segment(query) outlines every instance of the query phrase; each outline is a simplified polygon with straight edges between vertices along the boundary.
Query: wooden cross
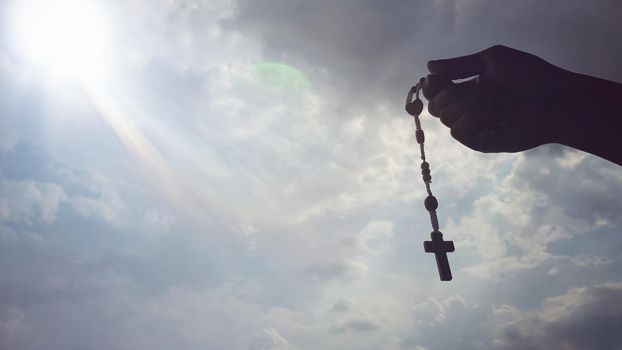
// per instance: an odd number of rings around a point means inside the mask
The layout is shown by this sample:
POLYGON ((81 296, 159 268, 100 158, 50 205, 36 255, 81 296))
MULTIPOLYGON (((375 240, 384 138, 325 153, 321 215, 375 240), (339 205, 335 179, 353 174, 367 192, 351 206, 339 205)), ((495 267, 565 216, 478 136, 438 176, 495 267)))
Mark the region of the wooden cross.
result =
POLYGON ((431 233, 431 241, 424 241, 424 248, 425 252, 434 253, 435 255, 437 266, 439 273, 441 281, 448 281, 452 280, 452 276, 449 264, 447 257, 447 252, 454 252, 455 248, 453 242, 454 241, 444 241, 442 237, 442 233, 439 231, 435 231, 431 233))

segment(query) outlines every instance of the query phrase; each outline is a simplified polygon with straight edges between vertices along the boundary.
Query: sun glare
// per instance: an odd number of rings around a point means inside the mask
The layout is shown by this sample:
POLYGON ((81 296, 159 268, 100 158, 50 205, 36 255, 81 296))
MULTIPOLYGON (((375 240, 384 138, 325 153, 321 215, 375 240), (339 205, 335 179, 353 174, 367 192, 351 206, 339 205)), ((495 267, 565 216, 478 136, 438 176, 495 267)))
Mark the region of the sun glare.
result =
POLYGON ((57 75, 84 80, 90 80, 100 75, 107 63, 107 56, 110 44, 110 33, 107 22, 101 8, 95 5, 94 1, 69 0, 18 0, 15 5, 12 17, 12 29, 17 46, 30 63, 43 66, 47 70, 57 75))

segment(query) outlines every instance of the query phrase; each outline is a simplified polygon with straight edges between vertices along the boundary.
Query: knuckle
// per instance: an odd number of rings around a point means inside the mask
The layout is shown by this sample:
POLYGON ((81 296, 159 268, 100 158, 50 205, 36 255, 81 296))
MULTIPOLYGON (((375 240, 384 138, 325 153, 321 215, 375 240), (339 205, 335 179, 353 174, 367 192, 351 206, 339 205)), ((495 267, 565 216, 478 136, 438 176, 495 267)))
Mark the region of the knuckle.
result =
POLYGON ((504 53, 508 51, 509 49, 508 47, 503 45, 498 44, 491 47, 486 50, 487 52, 488 53, 492 55, 499 55, 504 53))
POLYGON ((484 51, 483 59, 487 66, 495 66, 501 63, 508 62, 508 60, 512 55, 512 49, 508 47, 501 45, 496 45, 489 48, 484 51))

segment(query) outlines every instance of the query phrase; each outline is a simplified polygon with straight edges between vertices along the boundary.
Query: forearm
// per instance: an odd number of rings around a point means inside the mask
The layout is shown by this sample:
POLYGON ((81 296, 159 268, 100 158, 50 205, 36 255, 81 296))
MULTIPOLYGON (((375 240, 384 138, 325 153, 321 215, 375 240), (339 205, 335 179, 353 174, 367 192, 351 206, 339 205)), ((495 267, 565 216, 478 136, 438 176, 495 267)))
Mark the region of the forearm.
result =
POLYGON ((622 84, 606 80, 580 74, 568 72, 568 80, 564 87, 566 91, 560 101, 560 125, 567 126, 559 129, 561 134, 555 136, 558 142, 571 147, 596 155, 622 166, 622 115, 620 107, 622 100, 622 84))

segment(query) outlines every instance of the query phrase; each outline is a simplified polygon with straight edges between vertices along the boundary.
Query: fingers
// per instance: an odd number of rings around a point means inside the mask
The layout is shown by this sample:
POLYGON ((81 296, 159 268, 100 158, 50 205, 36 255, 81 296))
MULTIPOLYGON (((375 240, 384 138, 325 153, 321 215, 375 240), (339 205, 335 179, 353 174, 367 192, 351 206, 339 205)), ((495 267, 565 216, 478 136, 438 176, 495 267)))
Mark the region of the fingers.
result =
POLYGON ((488 135, 484 135, 483 131, 489 126, 490 122, 494 117, 494 111, 487 109, 481 109, 476 111, 468 112, 462 115, 455 121, 451 127, 451 136, 464 145, 474 150, 482 152, 490 152, 499 151, 500 147, 500 141, 497 136, 488 135))
POLYGON ((431 114, 435 116, 440 117, 440 113, 443 109, 452 104, 459 99, 464 97, 470 94, 476 90, 476 83, 472 80, 466 82, 458 83, 454 83, 450 85, 436 94, 430 101, 429 99, 428 109, 431 114))
POLYGON ((485 57, 491 48, 469 55, 454 58, 434 60, 429 61, 427 65, 430 73, 443 76, 449 79, 459 79, 466 78, 483 73, 485 68, 485 57))
POLYGON ((425 98, 429 101, 433 99, 435 95, 444 89, 454 84, 451 80, 438 75, 434 75, 430 74, 425 78, 424 83, 422 87, 422 91, 425 98))
POLYGON ((435 98, 436 108, 433 104, 431 109, 438 108, 437 115, 443 124, 450 128, 452 137, 468 147, 481 152, 493 152, 500 151, 505 140, 500 136, 505 133, 504 128, 499 122, 503 114, 496 102, 498 92, 493 88, 478 88, 474 82, 464 82, 440 92, 435 98))
MULTIPOLYGON (((479 89, 450 103, 440 110, 438 116, 443 124, 451 128, 460 116, 468 112, 472 112, 484 109, 494 109, 494 90, 490 89, 479 89)), ((485 117, 490 116, 487 113, 485 117)))
POLYGON ((473 148, 469 145, 473 145, 476 137, 476 132, 479 127, 477 120, 477 114, 472 112, 463 114, 452 126, 450 132, 452 137, 468 147, 473 148))

